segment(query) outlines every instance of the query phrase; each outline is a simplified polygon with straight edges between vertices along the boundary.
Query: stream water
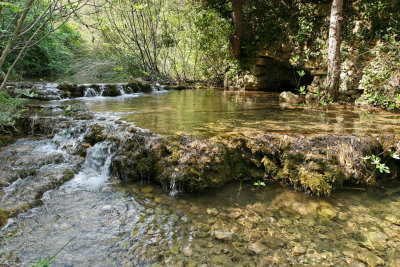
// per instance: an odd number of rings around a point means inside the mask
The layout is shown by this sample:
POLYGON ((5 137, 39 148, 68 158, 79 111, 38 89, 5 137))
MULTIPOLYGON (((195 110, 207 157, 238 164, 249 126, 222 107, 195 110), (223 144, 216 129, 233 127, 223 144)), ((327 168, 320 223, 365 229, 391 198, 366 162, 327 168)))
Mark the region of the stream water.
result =
POLYGON ((257 130, 268 132, 299 133, 369 133, 392 132, 400 127, 400 118, 398 114, 380 111, 376 112, 341 106, 317 109, 311 109, 300 105, 290 106, 285 106, 279 103, 278 93, 254 92, 241 92, 206 89, 175 91, 167 93, 150 94, 139 97, 123 98, 93 99, 82 103, 92 110, 98 112, 120 112, 122 119, 133 123, 139 127, 161 134, 172 134, 179 132, 200 136, 210 136, 231 131, 238 132, 257 130))
MULTIPOLYGON (((52 266, 305 266, 400 266, 400 185, 398 181, 382 182, 380 186, 365 190, 347 188, 336 192, 329 198, 314 198, 273 183, 258 187, 248 184, 231 183, 217 190, 199 194, 171 194, 149 184, 122 184, 109 173, 110 159, 116 148, 111 141, 100 142, 88 149, 85 159, 72 155, 76 143, 83 138, 86 127, 77 123, 74 127, 58 134, 53 138, 24 138, 0 148, 0 163, 7 168, 0 169, 0 177, 8 177, 7 185, 0 195, 0 207, 8 209, 24 208, 21 203, 37 196, 30 189, 33 184, 60 179, 68 169, 77 171, 73 179, 44 193, 27 211, 10 220, 1 233, 3 239, 0 248, 0 266, 29 266, 42 258, 49 259, 56 255, 52 266)), ((178 131, 201 136, 209 136, 228 131, 247 131, 253 129, 278 132, 313 133, 318 132, 377 133, 381 131, 392 132, 399 128, 399 116, 384 112, 374 113, 339 107, 328 110, 306 110, 302 107, 280 107, 276 95, 264 93, 240 93, 206 90, 193 90, 130 97, 81 99, 70 102, 85 104, 89 109, 110 117, 115 116, 157 133, 170 134, 178 131)), ((108 123, 112 130, 117 128, 115 120, 102 118, 101 123, 108 123)), ((44 104, 49 107, 61 104, 57 101, 44 104)), ((53 116, 61 111, 55 110, 53 116)))

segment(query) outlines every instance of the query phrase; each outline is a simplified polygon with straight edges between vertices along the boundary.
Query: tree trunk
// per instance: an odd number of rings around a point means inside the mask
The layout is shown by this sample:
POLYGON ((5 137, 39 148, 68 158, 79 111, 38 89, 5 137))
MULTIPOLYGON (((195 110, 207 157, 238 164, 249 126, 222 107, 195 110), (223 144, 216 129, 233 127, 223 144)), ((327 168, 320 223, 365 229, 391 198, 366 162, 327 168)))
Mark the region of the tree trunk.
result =
POLYGON ((243 20, 242 11, 243 5, 245 0, 232 0, 232 4, 233 12, 232 14, 234 27, 234 33, 232 37, 231 38, 231 52, 232 56, 236 59, 239 59, 241 55, 241 43, 243 35, 243 20))
POLYGON ((328 68, 326 84, 326 94, 329 94, 332 99, 334 100, 338 97, 340 77, 340 56, 341 34, 341 25, 343 18, 342 19, 343 4, 343 0, 333 0, 331 11, 330 23, 329 38, 328 61, 328 68))
POLYGON ((2 52, 0 59, 0 71, 2 68, 4 63, 7 56, 11 49, 13 44, 18 38, 20 34, 25 20, 27 15, 32 7, 33 4, 35 0, 29 0, 25 9, 24 9, 22 14, 18 21, 17 25, 14 31, 5 48, 2 52))

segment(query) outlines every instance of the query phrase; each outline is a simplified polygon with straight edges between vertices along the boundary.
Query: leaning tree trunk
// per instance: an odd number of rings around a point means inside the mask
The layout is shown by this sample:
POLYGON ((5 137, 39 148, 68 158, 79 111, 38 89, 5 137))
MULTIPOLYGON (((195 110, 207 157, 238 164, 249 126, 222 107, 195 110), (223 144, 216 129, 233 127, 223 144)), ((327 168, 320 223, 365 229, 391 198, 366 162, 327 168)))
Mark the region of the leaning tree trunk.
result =
POLYGON ((29 0, 26 7, 23 11, 17 23, 17 25, 14 31, 5 48, 2 52, 0 59, 0 70, 2 69, 3 65, 8 54, 11 51, 13 43, 19 38, 23 25, 27 15, 32 7, 33 4, 35 0, 29 0))
POLYGON ((232 0, 232 4, 233 12, 232 14, 234 27, 234 33, 231 39, 231 52, 232 56, 236 59, 239 59, 241 55, 241 43, 243 35, 243 16, 242 12, 243 4, 246 0, 232 0))
POLYGON ((326 93, 330 95, 331 98, 336 99, 338 95, 339 90, 340 72, 340 56, 341 34, 341 27, 343 7, 343 0, 333 0, 331 11, 330 23, 329 38, 328 61, 328 68, 326 84, 326 93))

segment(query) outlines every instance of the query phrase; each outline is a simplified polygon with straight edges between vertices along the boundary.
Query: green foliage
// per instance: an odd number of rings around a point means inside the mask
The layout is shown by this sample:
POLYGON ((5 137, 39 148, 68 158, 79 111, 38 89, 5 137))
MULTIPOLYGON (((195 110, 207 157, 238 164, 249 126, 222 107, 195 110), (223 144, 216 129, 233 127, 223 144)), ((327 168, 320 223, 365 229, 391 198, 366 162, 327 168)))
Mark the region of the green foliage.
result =
POLYGON ((75 104, 71 104, 73 105, 63 105, 62 108, 63 109, 66 116, 71 116, 80 111, 83 111, 87 109, 83 106, 75 104))
POLYGON ((14 121, 22 116, 22 114, 27 110, 23 108, 27 101, 26 99, 20 98, 19 97, 15 98, 11 97, 10 95, 3 91, 0 91, 0 131, 4 131, 8 127, 14 127, 16 121, 14 121))
POLYGON ((303 95, 307 94, 307 91, 305 86, 300 86, 299 89, 299 93, 303 95))
POLYGON ((371 51, 373 58, 363 71, 363 77, 360 83, 363 88, 365 88, 364 96, 370 104, 384 108, 389 110, 400 109, 400 41, 396 41, 396 36, 392 36, 379 44, 371 51))
MULTIPOLYGON (((42 20, 35 24, 35 21, 48 6, 51 1, 36 1, 32 9, 28 14, 24 24, 24 30, 29 29, 15 42, 15 47, 22 47, 25 41, 29 39, 36 30, 39 30, 33 41, 28 47, 15 67, 12 72, 12 76, 17 77, 17 76, 30 78, 37 77, 41 78, 60 75, 64 74, 70 64, 71 60, 85 52, 82 45, 83 41, 77 28, 67 23, 59 25, 55 17, 55 22, 49 20, 41 29, 42 20)), ((16 0, 10 0, 3 3, 4 7, 0 19, 0 51, 4 49, 15 28, 16 24, 14 20, 17 12, 21 12, 21 8, 23 8, 23 2, 16 0)), ((10 67, 19 54, 20 49, 13 49, 6 59, 4 66, 5 72, 10 67)))
MULTIPOLYGON (((21 61, 15 69, 25 77, 45 77, 62 75, 69 70, 67 67, 71 61, 84 52, 81 51, 83 41, 77 29, 68 24, 64 24, 60 29, 50 35, 42 41, 28 50, 21 61)), ((11 61, 13 58, 11 55, 10 57, 11 61)))
POLYGON ((48 261, 42 258, 36 263, 32 264, 32 267, 49 267, 51 263, 56 259, 54 258, 53 258, 48 261))
POLYGON ((368 161, 372 162, 370 163, 376 166, 376 169, 380 171, 380 173, 385 173, 389 174, 390 172, 390 170, 388 166, 386 166, 386 164, 381 162, 381 158, 378 156, 371 154, 373 155, 365 157, 362 159, 368 161))
POLYGON ((253 185, 258 187, 262 186, 266 186, 265 182, 264 182, 260 180, 259 180, 255 182, 254 183, 253 185))

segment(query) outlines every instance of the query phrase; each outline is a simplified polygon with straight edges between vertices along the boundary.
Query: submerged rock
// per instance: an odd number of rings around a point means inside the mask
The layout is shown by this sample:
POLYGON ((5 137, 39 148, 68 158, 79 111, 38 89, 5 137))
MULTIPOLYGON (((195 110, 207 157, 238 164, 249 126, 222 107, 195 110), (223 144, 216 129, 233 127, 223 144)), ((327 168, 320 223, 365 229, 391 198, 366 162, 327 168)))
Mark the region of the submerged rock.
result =
POLYGON ((254 243, 250 243, 248 247, 249 250, 257 254, 260 254, 268 248, 265 246, 260 242, 256 242, 254 243))
POLYGON ((369 266, 374 267, 378 265, 383 265, 385 264, 384 260, 373 253, 369 251, 364 251, 362 252, 357 254, 359 260, 369 265, 369 266))
POLYGON ((214 233, 215 238, 220 240, 224 240, 227 241, 232 240, 233 234, 232 232, 225 232, 217 230, 214 233))
POLYGON ((306 249, 302 246, 299 244, 297 245, 293 248, 292 252, 294 256, 298 256, 302 255, 306 253, 306 249))
POLYGON ((301 103, 302 101, 302 99, 297 95, 290 92, 282 92, 279 96, 280 103, 281 102, 294 104, 301 103))

